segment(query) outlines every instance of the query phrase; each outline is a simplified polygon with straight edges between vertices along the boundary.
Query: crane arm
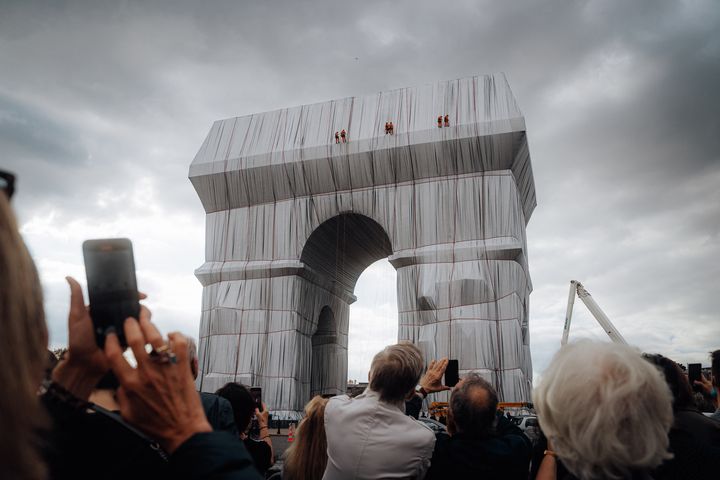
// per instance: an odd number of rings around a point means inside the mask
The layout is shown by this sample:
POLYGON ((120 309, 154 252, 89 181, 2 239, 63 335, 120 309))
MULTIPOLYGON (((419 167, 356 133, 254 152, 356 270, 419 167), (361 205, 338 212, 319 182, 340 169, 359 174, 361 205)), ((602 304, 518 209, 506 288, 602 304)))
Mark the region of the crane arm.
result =
POLYGON ((605 331, 612 341, 616 343, 627 344, 627 342, 615 327, 607 316, 598 305, 590 294, 580 282, 572 280, 570 286, 570 291, 568 301, 565 323, 561 345, 567 344, 575 294, 581 299, 588 309, 605 331))

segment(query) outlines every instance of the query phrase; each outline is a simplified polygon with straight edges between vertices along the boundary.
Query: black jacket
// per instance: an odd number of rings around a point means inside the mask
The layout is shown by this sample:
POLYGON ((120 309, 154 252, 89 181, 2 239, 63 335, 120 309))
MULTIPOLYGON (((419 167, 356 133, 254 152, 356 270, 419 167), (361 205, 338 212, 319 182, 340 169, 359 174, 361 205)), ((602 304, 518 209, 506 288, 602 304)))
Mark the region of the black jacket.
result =
POLYGON ((455 479, 472 478, 487 480, 493 479, 512 480, 527 480, 532 448, 532 444, 519 428, 501 415, 498 415, 496 427, 493 432, 481 437, 472 437, 462 434, 449 435, 442 433, 436 434, 436 443, 430 467, 426 479, 430 480, 451 478, 455 479))
POLYGON ((681 409, 674 412, 674 422, 669 433, 670 449, 675 458, 666 461, 653 474, 654 479, 693 479, 716 478, 720 475, 720 423, 713 420, 694 410, 681 409))
POLYGON ((234 434, 218 431, 197 434, 186 441, 169 457, 155 442, 124 422, 117 414, 105 411, 94 412, 77 405, 71 405, 47 393, 40 399, 52 420, 52 429, 44 434, 44 456, 49 469, 51 479, 88 479, 167 478, 197 480, 203 479, 220 480, 262 480, 242 442, 234 434))
POLYGON ((169 477, 177 479, 240 480, 259 480, 263 478, 255 468, 252 459, 239 439, 226 432, 197 433, 179 447, 170 458, 170 465, 173 475, 169 477))
POLYGON ((214 431, 225 431, 237 436, 238 432, 235 424, 232 406, 228 400, 215 394, 204 392, 200 392, 201 402, 207 418, 214 431))

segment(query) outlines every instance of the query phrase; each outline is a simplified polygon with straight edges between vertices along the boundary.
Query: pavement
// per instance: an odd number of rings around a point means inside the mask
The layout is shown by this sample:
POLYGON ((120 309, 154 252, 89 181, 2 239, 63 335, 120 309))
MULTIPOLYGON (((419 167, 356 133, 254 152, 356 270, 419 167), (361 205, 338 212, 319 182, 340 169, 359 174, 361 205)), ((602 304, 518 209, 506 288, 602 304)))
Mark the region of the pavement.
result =
POLYGON ((281 429, 279 435, 276 430, 272 430, 270 434, 273 447, 274 454, 277 462, 281 460, 283 454, 290 444, 288 441, 288 433, 287 429, 281 429))

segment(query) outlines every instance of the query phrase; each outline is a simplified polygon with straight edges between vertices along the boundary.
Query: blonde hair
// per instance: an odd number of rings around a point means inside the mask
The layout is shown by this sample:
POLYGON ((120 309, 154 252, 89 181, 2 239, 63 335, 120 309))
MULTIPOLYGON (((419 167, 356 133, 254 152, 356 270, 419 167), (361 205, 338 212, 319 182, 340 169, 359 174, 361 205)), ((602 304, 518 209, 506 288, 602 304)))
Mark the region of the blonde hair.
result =
POLYGON ((370 374, 370 388, 374 391, 379 393, 382 400, 389 402, 402 401, 416 386, 423 372, 423 361, 421 352, 416 346, 408 342, 403 342, 395 345, 387 346, 372 359, 370 374))
POLYGON ((0 193, 0 366, 0 383, 4 392, 0 397, 0 462, 4 478, 15 478, 32 479, 45 477, 46 469, 39 453, 38 431, 47 425, 46 416, 37 398, 37 390, 42 379, 47 357, 47 330, 45 322, 41 289, 37 272, 18 230, 16 220, 5 194, 0 193))
POLYGON ((540 424, 546 436, 550 439, 557 454, 570 471, 581 479, 622 478, 634 470, 650 470, 671 456, 668 452, 668 432, 673 420, 671 393, 661 373, 641 356, 640 352, 629 346, 611 343, 582 341, 565 346, 556 354, 535 390, 533 396, 540 424))
POLYGON ((316 395, 305 407, 305 417, 299 424, 294 441, 286 451, 284 455, 283 480, 313 480, 322 478, 327 464, 327 444, 324 426, 324 412, 328 400, 316 395))

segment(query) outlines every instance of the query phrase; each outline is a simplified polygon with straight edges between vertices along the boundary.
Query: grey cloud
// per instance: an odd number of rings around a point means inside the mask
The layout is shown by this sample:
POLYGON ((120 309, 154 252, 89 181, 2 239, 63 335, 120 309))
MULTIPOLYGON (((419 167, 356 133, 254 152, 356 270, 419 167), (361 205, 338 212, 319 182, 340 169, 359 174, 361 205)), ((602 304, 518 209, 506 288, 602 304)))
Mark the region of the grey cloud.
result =
MULTIPOLYGON (((720 267, 712 260, 720 254, 719 154, 720 12, 712 2, 555 0, 542 2, 408 1, 373 1, 348 4, 326 1, 262 2, 89 2, 4 2, 0 9, 0 113, 0 144, 7 166, 19 172, 21 185, 15 205, 26 220, 51 205, 63 219, 111 219, 130 209, 127 203, 101 208, 94 202, 102 192, 125 193, 138 178, 151 178, 156 190, 154 206, 165 212, 185 212, 201 226, 202 210, 187 179, 187 167, 215 119, 478 73, 505 71, 526 117, 539 203, 528 228, 531 273, 536 289, 531 298, 532 346, 539 372, 558 344, 569 279, 582 279, 631 336, 678 354, 707 350, 719 335, 713 299, 720 291, 720 267)), ((181 256, 184 243, 178 239, 171 254, 181 256)), ((60 309, 61 302, 50 301, 47 309, 60 309)))

